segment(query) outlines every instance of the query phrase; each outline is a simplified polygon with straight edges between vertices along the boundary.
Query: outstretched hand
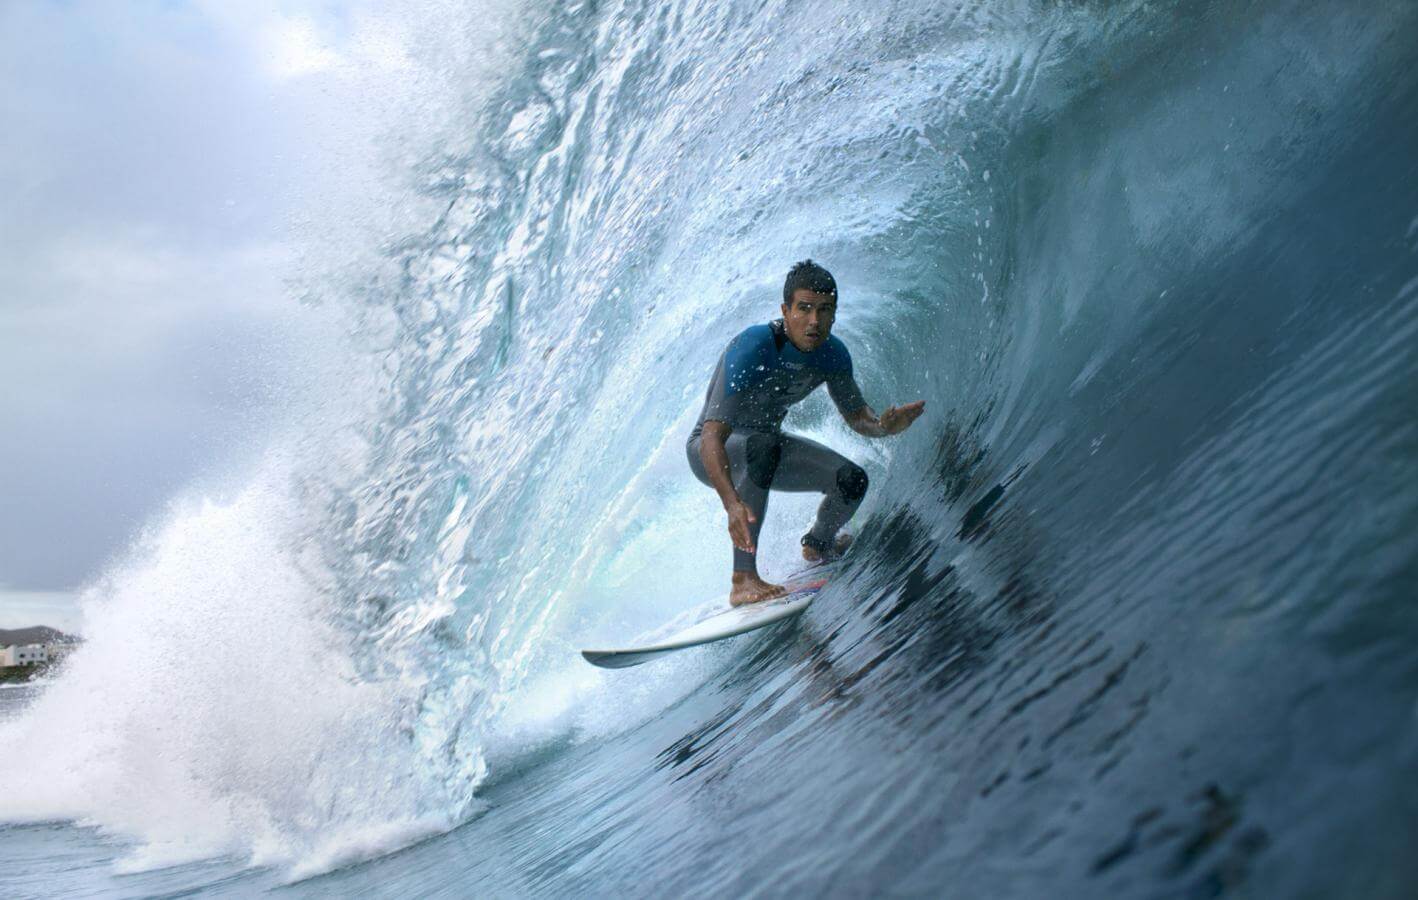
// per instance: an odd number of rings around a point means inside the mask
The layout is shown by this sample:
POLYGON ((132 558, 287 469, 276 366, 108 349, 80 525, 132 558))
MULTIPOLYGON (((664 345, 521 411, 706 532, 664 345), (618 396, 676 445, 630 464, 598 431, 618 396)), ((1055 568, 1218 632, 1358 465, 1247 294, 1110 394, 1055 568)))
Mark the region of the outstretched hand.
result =
POLYGON ((890 407, 879 415, 878 422, 885 433, 891 435, 903 432, 924 412, 925 400, 919 400, 910 403, 890 407))

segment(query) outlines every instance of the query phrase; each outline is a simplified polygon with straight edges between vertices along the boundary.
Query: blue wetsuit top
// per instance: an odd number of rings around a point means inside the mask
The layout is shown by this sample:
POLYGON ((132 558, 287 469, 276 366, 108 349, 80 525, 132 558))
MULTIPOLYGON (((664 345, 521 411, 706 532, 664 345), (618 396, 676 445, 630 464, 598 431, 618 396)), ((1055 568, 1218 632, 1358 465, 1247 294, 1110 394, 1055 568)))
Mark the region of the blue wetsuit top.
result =
POLYGON ((779 319, 768 324, 752 326, 735 337, 720 357, 706 394, 705 404, 691 435, 691 440, 700 435, 705 420, 722 421, 735 430, 778 431, 789 408, 825 382, 836 406, 845 417, 867 405, 853 377, 851 358, 843 342, 831 335, 822 346, 808 353, 801 352, 788 340, 783 321, 779 319))

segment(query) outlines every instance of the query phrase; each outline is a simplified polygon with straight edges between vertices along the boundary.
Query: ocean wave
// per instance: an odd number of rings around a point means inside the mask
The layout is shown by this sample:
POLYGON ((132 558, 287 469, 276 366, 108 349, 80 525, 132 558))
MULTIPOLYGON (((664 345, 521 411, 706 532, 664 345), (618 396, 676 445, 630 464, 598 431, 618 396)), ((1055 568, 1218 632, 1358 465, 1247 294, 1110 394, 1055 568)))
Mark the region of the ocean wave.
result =
MULTIPOLYGON (((1264 882, 1277 893, 1397 861, 1389 844, 1350 848, 1328 876, 1299 858, 1323 842, 1319 821, 1371 834, 1401 803, 1343 787, 1345 764, 1378 781, 1412 772, 1411 758, 1380 747, 1412 710, 1405 593, 1417 524, 1410 392, 1415 359, 1415 89, 1405 75, 1415 16, 1251 7, 1192 16, 1185 7, 926 3, 805 14, 795 5, 610 3, 513 14, 520 55, 496 81, 481 72, 452 125, 403 148, 391 179, 410 196, 397 232, 340 270, 306 272, 341 331, 304 402, 231 496, 181 501, 87 597, 90 639, 20 721, 0 725, 0 739, 40 762, 37 770, 0 769, 7 819, 84 821, 132 843, 129 869, 228 854, 302 879, 378 856, 488 813, 480 797, 541 771, 543 790, 503 801, 533 803, 543 840, 506 839, 477 872, 488 892, 607 892, 649 866, 663 892, 898 888, 908 894, 959 883, 984 896, 1137 892, 1245 882, 1269 847, 1297 866, 1264 882), (821 396, 796 409, 787 427, 843 449, 872 474, 852 556, 797 630, 679 658, 634 681, 588 669, 574 650, 667 621, 725 590, 729 555, 717 500, 684 470, 682 445, 727 336, 773 316, 785 268, 806 255, 828 263, 843 289, 838 327, 874 406, 926 397, 928 416, 894 443, 852 435, 821 396), (669 834, 646 824, 651 808, 676 816, 669 834), (726 835, 749 825, 758 837, 727 852, 726 835)), ((775 494, 759 555, 768 572, 790 572, 815 498, 775 494)))

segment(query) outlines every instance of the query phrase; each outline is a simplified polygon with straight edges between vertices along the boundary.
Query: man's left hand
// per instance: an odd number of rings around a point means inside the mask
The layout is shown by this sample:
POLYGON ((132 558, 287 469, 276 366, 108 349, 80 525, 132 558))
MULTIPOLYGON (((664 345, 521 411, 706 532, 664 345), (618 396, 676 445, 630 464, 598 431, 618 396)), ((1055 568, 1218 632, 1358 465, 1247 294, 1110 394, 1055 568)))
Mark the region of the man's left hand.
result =
POLYGON ((892 435, 904 432, 924 412, 925 400, 919 400, 910 403, 890 407, 880 414, 878 422, 885 434, 892 435))

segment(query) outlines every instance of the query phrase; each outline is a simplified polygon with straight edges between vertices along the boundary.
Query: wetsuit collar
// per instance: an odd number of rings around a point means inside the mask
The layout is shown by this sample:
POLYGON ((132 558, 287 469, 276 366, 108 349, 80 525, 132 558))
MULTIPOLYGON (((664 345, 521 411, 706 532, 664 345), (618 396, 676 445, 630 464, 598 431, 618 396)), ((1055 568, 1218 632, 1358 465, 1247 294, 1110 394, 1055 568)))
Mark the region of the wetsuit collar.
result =
POLYGON ((777 352, 781 353, 785 345, 788 341, 784 319, 778 318, 769 323, 777 352))

